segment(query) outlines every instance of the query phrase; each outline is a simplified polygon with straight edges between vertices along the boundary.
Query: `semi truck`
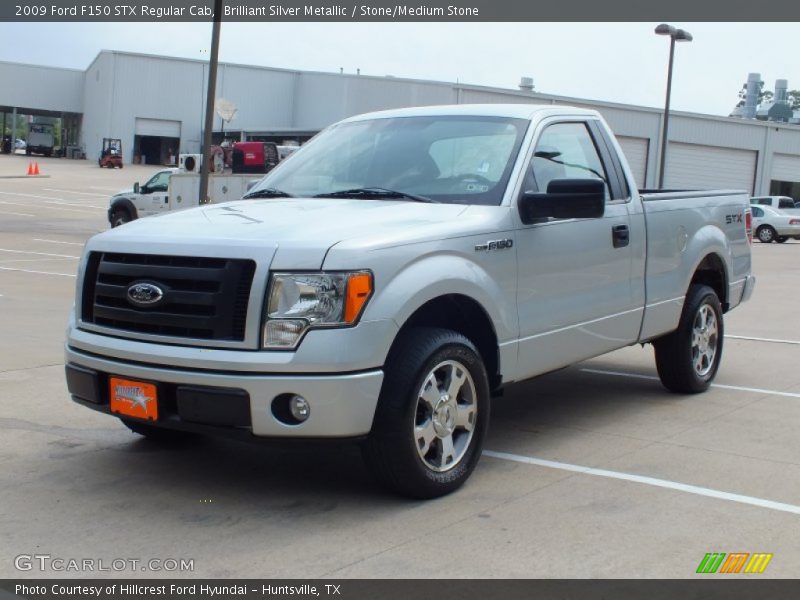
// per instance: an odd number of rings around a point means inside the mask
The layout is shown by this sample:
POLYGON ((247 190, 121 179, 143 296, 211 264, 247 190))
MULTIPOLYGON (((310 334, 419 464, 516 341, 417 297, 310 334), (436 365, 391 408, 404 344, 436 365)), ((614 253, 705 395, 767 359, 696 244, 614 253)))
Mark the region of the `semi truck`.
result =
POLYGON ((735 190, 677 191, 638 190, 619 144, 598 112, 557 105, 445 105, 359 115, 331 126, 263 178, 241 201, 211 205, 132 223, 94 236, 87 243, 79 264, 75 307, 69 321, 65 352, 67 385, 73 401, 122 421, 132 431, 155 440, 195 433, 249 440, 347 440, 360 444, 366 463, 378 479, 398 493, 428 499, 455 491, 478 465, 493 403, 505 387, 630 345, 653 344, 657 371, 666 389, 683 395, 708 390, 723 360, 724 316, 751 296, 756 282, 751 270, 752 227, 748 192, 735 190))
POLYGON ((39 154, 48 157, 52 156, 55 143, 54 130, 53 125, 44 123, 30 123, 28 126, 27 142, 25 150, 26 155, 39 154))

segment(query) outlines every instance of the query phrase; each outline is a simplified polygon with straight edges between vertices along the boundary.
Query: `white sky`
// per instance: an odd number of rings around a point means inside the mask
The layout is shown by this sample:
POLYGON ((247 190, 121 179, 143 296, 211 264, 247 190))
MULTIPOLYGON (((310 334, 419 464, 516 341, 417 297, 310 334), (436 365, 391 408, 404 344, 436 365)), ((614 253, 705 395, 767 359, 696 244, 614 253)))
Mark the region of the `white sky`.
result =
MULTIPOLYGON (((220 53, 221 61, 307 70, 355 72, 358 67, 363 75, 389 75, 515 88, 522 75, 533 77, 538 92, 659 107, 663 107, 669 39, 652 33, 656 23, 468 23, 223 23, 220 53)), ((766 89, 773 89, 775 78, 789 79, 789 89, 800 89, 800 64, 797 60, 797 23, 671 23, 693 33, 694 42, 677 44, 672 99, 673 109, 724 115, 729 113, 749 72, 760 72, 766 89)), ((210 24, 133 23, 17 24, 4 23, 0 25, 0 60, 5 60, 85 69, 101 48, 205 59, 210 42, 210 24)))

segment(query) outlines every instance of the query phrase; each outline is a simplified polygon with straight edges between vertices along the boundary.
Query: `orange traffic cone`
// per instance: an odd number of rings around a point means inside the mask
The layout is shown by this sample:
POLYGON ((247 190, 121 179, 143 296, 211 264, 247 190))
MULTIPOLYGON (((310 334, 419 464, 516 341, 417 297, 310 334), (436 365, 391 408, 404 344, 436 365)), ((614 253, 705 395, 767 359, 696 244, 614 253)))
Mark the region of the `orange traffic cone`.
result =
POLYGON ((38 162, 34 162, 33 176, 34 175, 40 175, 40 171, 39 169, 38 162))
POLYGON ((33 165, 30 161, 27 172, 27 175, 30 176, 34 174, 33 167, 33 165))

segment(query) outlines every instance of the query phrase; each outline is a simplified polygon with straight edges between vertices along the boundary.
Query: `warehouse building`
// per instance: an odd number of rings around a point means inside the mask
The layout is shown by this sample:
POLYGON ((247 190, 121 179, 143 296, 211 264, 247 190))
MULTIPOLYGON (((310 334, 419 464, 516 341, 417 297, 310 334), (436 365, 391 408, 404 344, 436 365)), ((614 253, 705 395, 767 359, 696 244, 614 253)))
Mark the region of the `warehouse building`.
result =
MULTIPOLYGON (((66 144, 94 160, 99 155, 103 138, 121 138, 125 162, 165 163, 179 153, 199 153, 202 135, 208 67, 204 61, 102 50, 85 71, 0 62, 0 112, 62 119, 66 144)), ((238 112, 228 125, 215 118, 215 136, 220 140, 223 131, 234 138, 302 142, 336 120, 363 112, 417 105, 482 103, 542 103, 565 104, 599 110, 616 133, 641 187, 656 187, 663 110, 653 108, 535 93, 524 79, 521 89, 492 88, 483 86, 355 74, 300 71, 220 63, 216 96, 233 102, 238 112)), ((671 113, 665 184, 669 188, 743 188, 754 194, 782 193, 800 200, 800 125, 680 112, 671 113)))

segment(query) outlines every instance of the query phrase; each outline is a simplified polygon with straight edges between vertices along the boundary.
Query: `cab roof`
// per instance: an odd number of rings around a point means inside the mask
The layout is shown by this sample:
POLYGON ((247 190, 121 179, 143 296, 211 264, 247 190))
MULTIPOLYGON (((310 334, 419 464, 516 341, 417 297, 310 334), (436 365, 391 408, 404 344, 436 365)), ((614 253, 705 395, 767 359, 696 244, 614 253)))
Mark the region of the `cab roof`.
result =
POLYGON ((344 122, 384 118, 393 118, 423 116, 482 116, 516 118, 530 120, 540 113, 545 113, 549 115, 562 114, 573 116, 599 116, 598 112, 594 110, 559 105, 545 104, 460 104, 458 105, 445 105, 414 107, 373 112, 354 116, 344 120, 344 122))

